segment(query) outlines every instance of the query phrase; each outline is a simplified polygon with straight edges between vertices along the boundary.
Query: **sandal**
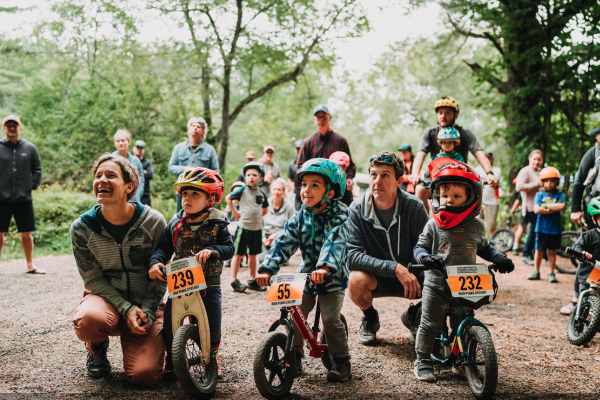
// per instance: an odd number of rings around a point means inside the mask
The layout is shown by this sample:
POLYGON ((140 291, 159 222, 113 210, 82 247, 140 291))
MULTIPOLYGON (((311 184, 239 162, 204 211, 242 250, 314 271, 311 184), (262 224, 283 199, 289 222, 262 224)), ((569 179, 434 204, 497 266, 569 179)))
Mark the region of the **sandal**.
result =
POLYGON ((571 314, 575 308, 577 303, 571 302, 569 304, 564 306, 560 309, 560 313, 563 315, 567 315, 567 316, 571 314))
POLYGON ((28 274, 46 274, 46 271, 42 269, 34 269, 26 272, 28 274))

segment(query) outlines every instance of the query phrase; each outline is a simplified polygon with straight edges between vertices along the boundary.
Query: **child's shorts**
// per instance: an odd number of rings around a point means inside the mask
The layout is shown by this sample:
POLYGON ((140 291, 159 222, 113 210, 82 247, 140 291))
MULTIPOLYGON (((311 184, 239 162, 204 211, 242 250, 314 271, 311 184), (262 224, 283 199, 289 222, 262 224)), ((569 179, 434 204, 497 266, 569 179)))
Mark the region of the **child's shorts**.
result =
POLYGON ((562 236, 559 234, 552 234, 536 233, 536 250, 542 251, 549 250, 557 250, 561 249, 561 242, 562 236))
POLYGON ((235 254, 238 255, 256 255, 262 252, 262 230, 253 231, 247 230, 243 228, 238 228, 234 244, 235 246, 235 254))

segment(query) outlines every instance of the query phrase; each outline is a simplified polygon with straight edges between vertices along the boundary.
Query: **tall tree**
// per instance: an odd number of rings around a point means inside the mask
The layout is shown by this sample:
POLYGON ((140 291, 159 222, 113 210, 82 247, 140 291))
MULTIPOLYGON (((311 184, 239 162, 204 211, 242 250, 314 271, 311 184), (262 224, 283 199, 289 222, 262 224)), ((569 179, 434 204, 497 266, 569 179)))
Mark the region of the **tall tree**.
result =
POLYGON ((157 9, 166 14, 176 15, 189 31, 200 75, 200 94, 203 100, 204 116, 215 132, 206 139, 217 148, 220 164, 225 165, 229 140, 230 127, 246 107, 275 88, 295 80, 302 74, 311 59, 332 58, 325 43, 337 36, 356 36, 368 29, 368 22, 357 0, 345 0, 341 2, 329 2, 310 0, 152 0, 148 2, 148 8, 157 9), (220 108, 220 126, 215 129, 216 122, 213 116, 213 107, 220 108), (257 82, 253 73, 254 68, 263 68, 266 72, 257 82), (232 99, 240 97, 236 104, 232 104, 232 99))

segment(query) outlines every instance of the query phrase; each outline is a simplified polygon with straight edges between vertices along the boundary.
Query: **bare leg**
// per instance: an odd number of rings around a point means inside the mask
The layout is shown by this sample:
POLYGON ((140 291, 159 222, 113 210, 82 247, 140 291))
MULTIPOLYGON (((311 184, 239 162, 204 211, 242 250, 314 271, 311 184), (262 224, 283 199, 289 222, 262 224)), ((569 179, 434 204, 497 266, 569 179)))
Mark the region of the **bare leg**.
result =
POLYGON ((538 250, 535 251, 534 260, 535 268, 537 272, 540 272, 541 265, 541 261, 543 256, 543 252, 544 251, 538 250))
POLYGON ((236 280, 239 271, 241 260, 243 256, 239 255, 234 255, 231 262, 231 272, 232 282, 236 280))
POLYGON ((429 214, 430 210, 428 201, 431 197, 431 191, 430 189, 426 189, 421 185, 417 185, 416 188, 416 195, 423 203, 425 207, 427 213, 429 214))
POLYGON ((373 301, 372 291, 377 288, 377 281, 374 275, 370 273, 362 271, 351 271, 349 281, 349 298, 362 310, 366 310, 372 305, 373 301))
POLYGON ((248 255, 248 264, 250 275, 250 279, 252 280, 256 278, 257 270, 257 255, 248 255))
POLYGON ((556 250, 548 250, 549 265, 550 269, 550 273, 554 273, 556 261, 556 250))
POLYGON ((515 242, 514 242, 517 247, 516 247, 517 249, 519 245, 521 240, 522 235, 524 231, 524 226, 519 224, 515 233, 515 242))
POLYGON ((34 246, 33 237, 31 236, 31 232, 21 232, 21 240, 25 255, 27 264, 28 271, 32 271, 36 268, 33 266, 33 252, 34 246))

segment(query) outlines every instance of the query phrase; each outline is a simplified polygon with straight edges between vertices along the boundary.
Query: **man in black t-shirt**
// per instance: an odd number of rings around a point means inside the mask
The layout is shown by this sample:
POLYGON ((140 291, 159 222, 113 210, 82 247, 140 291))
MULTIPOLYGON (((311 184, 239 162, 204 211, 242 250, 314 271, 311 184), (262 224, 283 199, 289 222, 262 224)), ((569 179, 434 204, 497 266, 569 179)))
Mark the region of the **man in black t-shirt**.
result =
POLYGON ((582 210, 582 203, 584 191, 588 197, 598 196, 597 191, 593 189, 599 174, 595 167, 598 162, 600 170, 600 126, 590 131, 590 134, 595 135, 596 139, 595 146, 588 150, 581 160, 578 170, 575 176, 572 192, 571 209, 571 221, 577 225, 582 226, 584 221, 587 223, 588 227, 594 227, 593 222, 585 212, 585 216, 582 210), (597 174, 593 177, 589 174, 597 174))
POLYGON ((428 201, 431 197, 431 190, 419 184, 419 176, 425 157, 430 153, 432 160, 440 151, 440 147, 437 141, 437 136, 440 128, 449 127, 454 127, 461 133, 460 143, 455 149, 463 158, 467 162, 469 152, 473 154, 486 173, 486 177, 481 178, 488 181, 491 187, 496 187, 498 183, 498 178, 493 175, 492 168, 475 135, 469 130, 460 126, 455 123, 459 113, 459 106, 455 99, 447 97, 443 97, 434 104, 434 108, 437 114, 438 125, 426 128, 422 136, 412 168, 412 174, 409 178, 409 182, 416 186, 416 194, 423 202, 428 213, 429 207, 428 201))

